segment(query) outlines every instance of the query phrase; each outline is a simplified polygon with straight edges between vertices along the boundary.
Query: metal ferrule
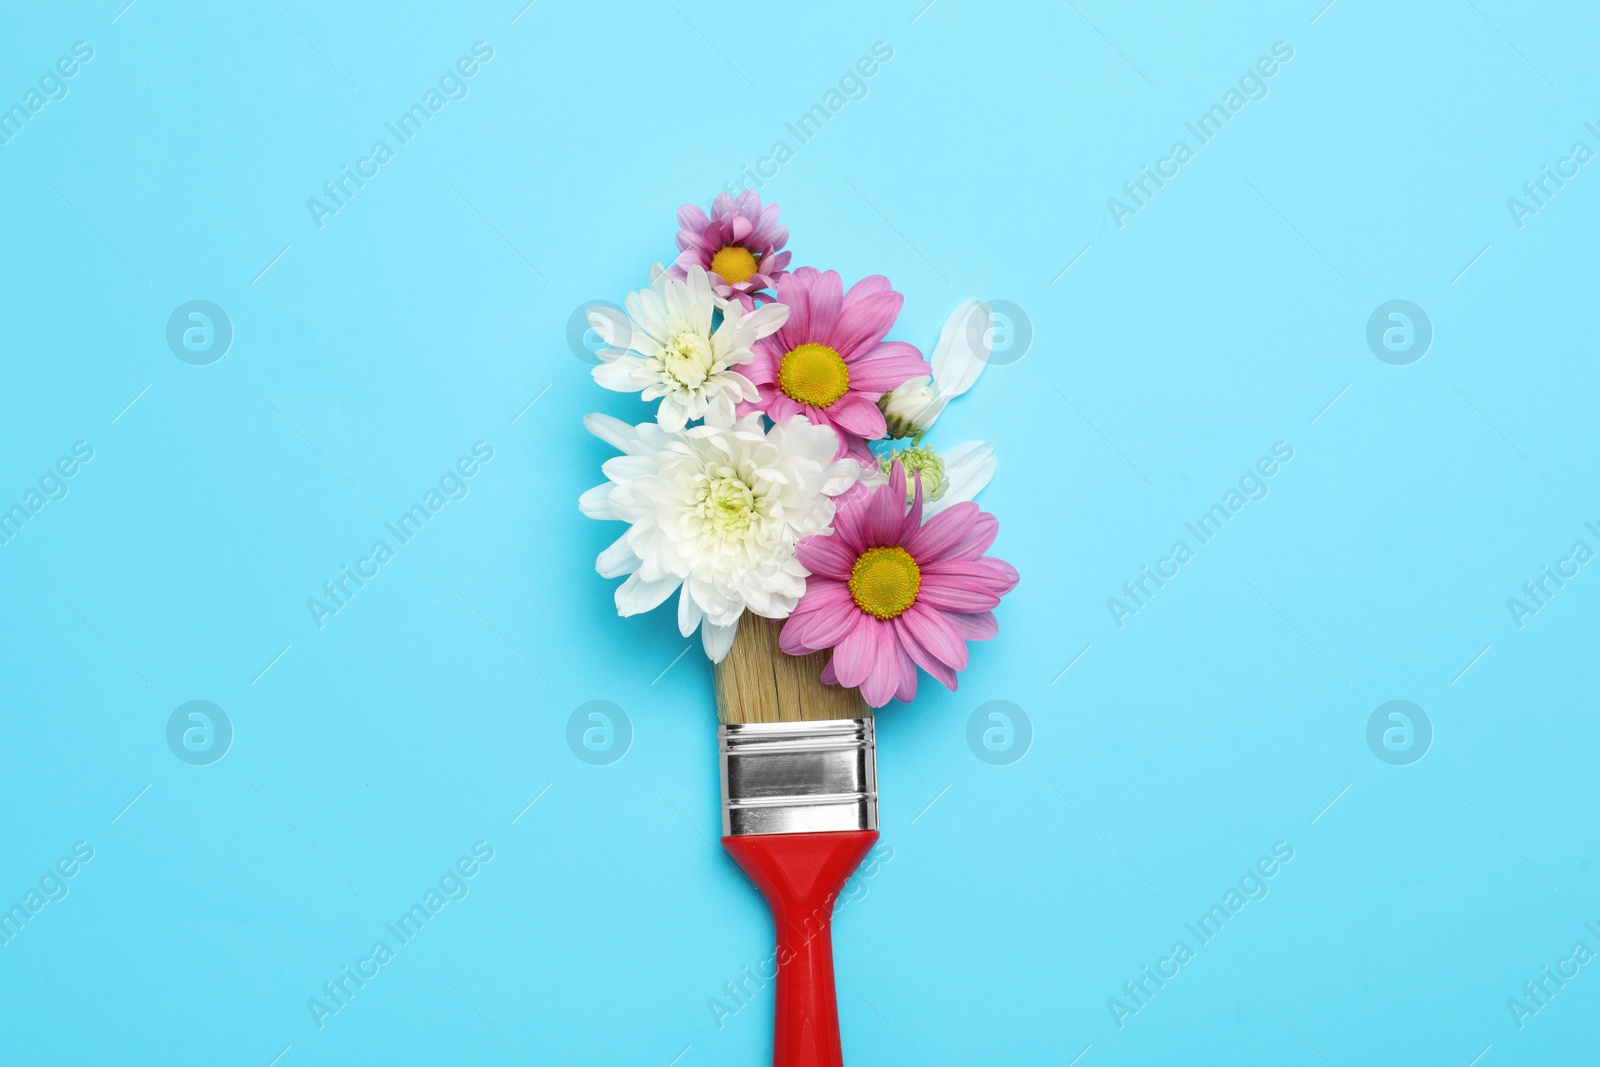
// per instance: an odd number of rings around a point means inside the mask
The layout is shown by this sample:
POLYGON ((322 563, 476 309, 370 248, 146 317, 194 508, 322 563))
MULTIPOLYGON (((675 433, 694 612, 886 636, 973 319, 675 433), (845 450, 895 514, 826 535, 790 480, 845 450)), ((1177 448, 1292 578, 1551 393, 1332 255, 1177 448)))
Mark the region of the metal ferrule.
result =
POLYGON ((728 836, 793 833, 878 830, 878 818, 874 722, 871 717, 846 719, 722 725, 719 730, 719 759, 723 806, 723 835, 728 836))

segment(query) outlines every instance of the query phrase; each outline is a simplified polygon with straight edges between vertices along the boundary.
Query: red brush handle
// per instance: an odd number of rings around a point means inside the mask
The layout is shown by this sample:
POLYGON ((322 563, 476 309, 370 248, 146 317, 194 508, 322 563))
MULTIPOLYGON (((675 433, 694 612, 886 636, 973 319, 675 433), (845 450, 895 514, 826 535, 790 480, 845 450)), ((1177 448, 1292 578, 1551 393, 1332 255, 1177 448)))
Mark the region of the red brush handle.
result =
POLYGON ((831 943, 831 920, 838 893, 879 836, 877 831, 832 832, 730 836, 721 838, 726 849, 760 889, 773 912, 777 945, 776 1003, 773 1067, 843 1067, 831 943))

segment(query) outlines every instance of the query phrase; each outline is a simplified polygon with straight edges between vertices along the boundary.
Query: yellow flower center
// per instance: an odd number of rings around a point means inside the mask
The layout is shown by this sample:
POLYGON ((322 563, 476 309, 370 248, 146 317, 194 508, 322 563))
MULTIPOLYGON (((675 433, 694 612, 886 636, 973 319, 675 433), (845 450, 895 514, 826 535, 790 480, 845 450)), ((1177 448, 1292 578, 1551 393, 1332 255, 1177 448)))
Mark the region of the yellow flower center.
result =
POLYGON ((884 620, 895 618, 914 604, 920 585, 920 569, 911 555, 899 546, 870 548, 857 558, 847 584, 855 604, 868 614, 884 620))
POLYGON ((779 384, 786 395, 800 403, 820 408, 826 408, 843 396, 849 387, 850 377, 848 366, 836 350, 825 345, 810 343, 795 347, 781 358, 779 369, 779 384))
POLYGON ((711 270, 721 276, 724 282, 731 285, 742 283, 746 281, 758 271, 758 259, 742 246, 729 245, 722 248, 713 255, 710 265, 711 270))

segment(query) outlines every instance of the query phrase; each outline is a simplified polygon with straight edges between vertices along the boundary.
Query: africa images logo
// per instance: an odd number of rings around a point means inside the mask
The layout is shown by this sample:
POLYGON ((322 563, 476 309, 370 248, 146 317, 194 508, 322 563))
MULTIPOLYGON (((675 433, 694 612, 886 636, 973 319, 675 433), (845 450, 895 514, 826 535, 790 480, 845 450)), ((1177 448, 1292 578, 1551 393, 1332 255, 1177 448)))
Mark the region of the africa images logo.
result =
POLYGON ((372 144, 368 154, 357 159, 353 170, 349 164, 341 164, 338 176, 323 183, 321 198, 314 196, 307 199, 306 204, 311 220, 319 231, 325 227, 325 220, 340 213, 370 181, 379 175, 382 167, 395 158, 398 148, 409 144, 448 103, 466 100, 470 90, 468 84, 495 55, 494 48, 481 39, 472 45, 471 56, 462 56, 438 78, 436 85, 427 88, 419 102, 414 103, 394 120, 383 123, 396 143, 392 146, 381 137, 372 144))
POLYGON ((356 959, 354 966, 343 964, 335 977, 323 983, 321 995, 308 997, 306 1006, 318 1030, 324 1029, 327 1019, 337 1015, 350 1006, 356 995, 381 974, 384 967, 397 958, 399 950, 409 945, 448 904, 465 900, 471 892, 471 882, 495 856, 495 850, 488 841, 480 840, 471 845, 471 855, 462 855, 425 889, 421 897, 395 919, 384 923, 385 936, 375 940, 367 954, 356 959))
POLYGON ((325 628, 325 620, 336 615, 349 606, 368 582, 378 577, 383 566, 395 559, 399 548, 408 545, 449 502, 464 500, 470 493, 470 482, 495 455, 494 447, 480 439, 471 446, 471 456, 463 455, 437 479, 437 487, 430 486, 419 500, 384 526, 395 542, 393 547, 384 539, 375 540, 367 555, 356 559, 353 571, 350 564, 342 564, 336 577, 323 583, 321 597, 314 596, 307 599, 306 604, 311 620, 319 630, 325 628))

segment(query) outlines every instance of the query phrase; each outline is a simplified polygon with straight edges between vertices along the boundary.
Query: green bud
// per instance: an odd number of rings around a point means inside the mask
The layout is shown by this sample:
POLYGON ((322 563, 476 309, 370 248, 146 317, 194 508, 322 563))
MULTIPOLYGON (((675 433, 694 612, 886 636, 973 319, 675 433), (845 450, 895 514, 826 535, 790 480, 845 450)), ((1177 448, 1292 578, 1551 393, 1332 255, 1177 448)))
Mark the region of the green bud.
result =
POLYGON ((898 460, 905 469, 907 476, 907 504, 913 499, 915 488, 913 473, 921 475, 924 501, 936 501, 943 496, 949 484, 943 460, 933 448, 925 446, 915 446, 891 451, 878 458, 879 467, 886 475, 890 473, 893 463, 898 460))

